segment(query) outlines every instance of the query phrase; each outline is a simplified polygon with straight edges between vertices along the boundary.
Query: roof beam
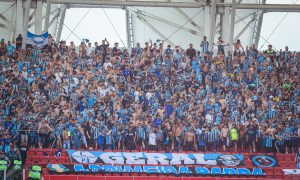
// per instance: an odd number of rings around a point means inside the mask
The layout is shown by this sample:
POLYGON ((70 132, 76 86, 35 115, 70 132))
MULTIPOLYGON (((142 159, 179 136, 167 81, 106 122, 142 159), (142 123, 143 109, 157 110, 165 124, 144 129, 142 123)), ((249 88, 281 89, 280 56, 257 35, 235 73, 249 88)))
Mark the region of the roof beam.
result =
MULTIPOLYGON (((117 0, 115 1, 103 0, 84 0, 86 1, 78 0, 52 0, 53 5, 54 4, 80 4, 99 5, 120 6, 133 6, 154 7, 165 7, 186 8, 197 8, 205 6, 207 4, 204 2, 174 2, 170 3, 165 1, 124 1, 117 0)), ((299 11, 300 9, 300 4, 264 4, 266 5, 260 4, 248 4, 240 3, 242 4, 237 4, 237 9, 258 9, 265 10, 280 11, 281 12, 286 10, 288 11, 295 10, 299 11)), ((232 6, 232 3, 217 3, 217 6, 232 6)))
POLYGON ((119 6, 133 6, 152 7, 168 7, 187 8, 197 8, 205 6, 207 4, 204 2, 174 2, 170 3, 165 1, 166 2, 160 1, 124 1, 116 0, 118 1, 102 0, 83 0, 85 1, 79 0, 52 0, 52 3, 55 4, 80 4, 99 5, 119 6))
MULTIPOLYGON (((204 6, 207 4, 204 2, 184 2, 184 0, 181 1, 183 2, 174 2, 170 3, 165 1, 125 1, 117 0, 113 1, 109 0, 58 0, 52 0, 51 4, 71 4, 92 5, 97 5, 118 6, 135 6, 150 7, 154 7, 187 8, 199 8, 204 6)), ((242 4, 237 4, 236 9, 251 9, 264 10, 267 12, 300 12, 300 4, 264 4, 266 5, 260 4, 252 4, 240 3, 242 4)), ((233 3, 217 3, 217 6, 220 7, 224 6, 231 7, 233 3)), ((14 0, 0 0, 3 2, 11 2, 14 0)))

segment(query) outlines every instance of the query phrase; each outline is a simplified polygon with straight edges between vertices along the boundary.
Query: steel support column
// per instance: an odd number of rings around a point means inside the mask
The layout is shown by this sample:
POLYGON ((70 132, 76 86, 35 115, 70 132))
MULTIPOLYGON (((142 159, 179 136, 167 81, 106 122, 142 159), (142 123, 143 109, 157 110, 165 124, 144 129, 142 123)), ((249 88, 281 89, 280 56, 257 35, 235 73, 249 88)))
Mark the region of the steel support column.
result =
POLYGON ((56 42, 59 42, 61 39, 61 35, 64 23, 66 12, 67 7, 66 9, 65 7, 60 17, 58 31, 57 29, 56 42))
POLYGON ((47 2, 46 10, 46 14, 44 26, 44 32, 47 32, 49 27, 50 12, 51 4, 51 0, 47 0, 46 2, 47 2))
MULTIPOLYGON (((23 18, 22 18, 16 18, 16 34, 22 34, 23 36, 24 20, 23 18)), ((22 0, 17 0, 16 3, 16 17, 24 17, 22 4, 22 0)))
MULTIPOLYGON (((254 40, 255 47, 258 47, 259 42, 260 38, 260 35, 263 21, 264 11, 261 11, 263 12, 259 15, 257 24, 257 28, 255 34, 255 42, 254 40)), ((262 4, 266 4, 266 0, 262 0, 262 4)))
POLYGON ((232 51, 233 47, 234 30, 235 25, 235 21, 236 7, 236 0, 232 0, 231 16, 230 30, 229 39, 229 51, 232 51))
POLYGON ((42 1, 37 1, 37 7, 35 13, 35 33, 37 34, 41 34, 42 32, 42 11, 43 7, 42 5, 42 1))
MULTIPOLYGON (((13 21, 11 21, 12 23, 16 22, 16 16, 17 18, 16 14, 16 10, 17 6, 18 5, 14 4, 13 9, 11 20, 13 21)), ((13 31, 10 32, 9 40, 10 39, 14 44, 13 40, 14 42, 16 35, 16 26, 13 31)))
POLYGON ((125 6, 125 16, 126 28, 127 42, 127 49, 128 47, 131 51, 132 45, 131 47, 131 43, 130 28, 130 24, 129 13, 130 13, 127 6, 126 8, 125 6))
POLYGON ((211 21, 210 10, 210 6, 205 6, 204 9, 203 25, 202 27, 204 27, 204 31, 203 35, 206 36, 208 36, 210 32, 210 25, 211 21))
POLYGON ((230 9, 229 7, 225 7, 224 12, 224 14, 222 18, 223 18, 222 29, 222 37, 225 43, 229 43, 229 28, 230 20, 229 22, 230 16, 230 9))
POLYGON ((211 10, 210 14, 211 18, 210 26, 209 37, 208 41, 209 39, 209 50, 212 51, 213 49, 214 38, 215 34, 216 18, 216 0, 212 0, 211 3, 211 10))
POLYGON ((29 16, 31 4, 31 0, 27 0, 25 6, 24 24, 23 25, 23 38, 22 49, 25 49, 27 41, 27 34, 28 28, 29 16))

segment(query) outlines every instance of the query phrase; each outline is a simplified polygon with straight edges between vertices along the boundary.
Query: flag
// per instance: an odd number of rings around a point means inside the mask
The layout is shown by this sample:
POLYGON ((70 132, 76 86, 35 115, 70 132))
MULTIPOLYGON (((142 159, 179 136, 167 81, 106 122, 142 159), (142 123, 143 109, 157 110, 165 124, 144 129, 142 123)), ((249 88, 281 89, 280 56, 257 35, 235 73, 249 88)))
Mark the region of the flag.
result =
POLYGON ((48 44, 48 32, 42 33, 44 34, 37 35, 32 33, 28 31, 27 34, 27 45, 31 46, 32 47, 37 49, 41 49, 46 45, 48 44))

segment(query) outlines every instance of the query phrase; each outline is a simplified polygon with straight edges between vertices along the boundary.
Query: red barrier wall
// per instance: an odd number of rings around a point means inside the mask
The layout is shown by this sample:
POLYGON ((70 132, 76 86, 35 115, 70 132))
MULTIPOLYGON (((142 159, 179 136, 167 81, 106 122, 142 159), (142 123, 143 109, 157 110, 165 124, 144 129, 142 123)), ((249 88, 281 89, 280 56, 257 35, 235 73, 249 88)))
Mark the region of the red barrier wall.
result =
MULTIPOLYGON (((44 178, 44 180, 240 180, 245 178, 246 177, 236 178, 214 177, 165 177, 145 176, 97 176, 81 175, 75 176, 77 175, 45 175, 44 178)), ((274 178, 254 178, 256 177, 251 178, 247 177, 246 179, 248 180, 266 180, 270 179, 274 180, 274 178)))

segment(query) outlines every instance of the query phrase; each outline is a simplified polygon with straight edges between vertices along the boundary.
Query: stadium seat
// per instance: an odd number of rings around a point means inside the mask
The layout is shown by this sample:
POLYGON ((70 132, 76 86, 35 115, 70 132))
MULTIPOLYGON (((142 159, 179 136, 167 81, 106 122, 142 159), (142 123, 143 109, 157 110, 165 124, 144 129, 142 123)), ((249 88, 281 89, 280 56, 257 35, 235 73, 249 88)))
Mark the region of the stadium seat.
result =
POLYGON ((273 176, 274 174, 274 169, 272 168, 265 168, 263 169, 267 177, 268 176, 273 176))
POLYGON ((283 174, 282 169, 280 168, 274 168, 274 174, 275 178, 282 178, 283 174))

